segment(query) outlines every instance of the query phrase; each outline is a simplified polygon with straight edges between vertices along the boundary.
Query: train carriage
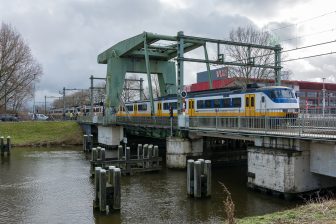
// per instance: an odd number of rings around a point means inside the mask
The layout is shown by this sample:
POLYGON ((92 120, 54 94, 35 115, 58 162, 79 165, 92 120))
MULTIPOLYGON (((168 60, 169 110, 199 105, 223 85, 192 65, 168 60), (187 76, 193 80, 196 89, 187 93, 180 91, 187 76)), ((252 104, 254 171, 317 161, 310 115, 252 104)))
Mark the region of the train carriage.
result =
MULTIPOLYGON (((239 89, 232 90, 224 89, 211 90, 200 92, 189 93, 189 96, 184 99, 183 108, 184 113, 190 117, 197 116, 203 117, 220 116, 235 116, 256 117, 260 116, 281 117, 296 117, 299 111, 299 103, 296 97, 294 90, 288 87, 278 86, 272 87, 264 87, 248 89, 245 90, 239 89)), ((117 116, 151 116, 150 105, 150 101, 143 101, 125 103, 127 110, 120 106, 117 116)), ((169 96, 167 97, 161 97, 154 100, 154 116, 164 117, 168 117, 170 108, 172 108, 174 112, 174 116, 177 116, 177 101, 176 96, 169 96)))

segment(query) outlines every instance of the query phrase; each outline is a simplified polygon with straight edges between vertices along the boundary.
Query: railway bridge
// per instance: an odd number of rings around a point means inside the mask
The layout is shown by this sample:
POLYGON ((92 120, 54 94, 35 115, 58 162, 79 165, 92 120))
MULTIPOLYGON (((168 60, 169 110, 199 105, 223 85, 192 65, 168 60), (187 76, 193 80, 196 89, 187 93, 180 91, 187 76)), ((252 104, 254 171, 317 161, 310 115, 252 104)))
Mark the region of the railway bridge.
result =
POLYGON ((103 144, 112 145, 118 145, 123 138, 124 131, 137 135, 166 139, 166 158, 167 166, 171 168, 184 168, 189 157, 203 156, 206 138, 211 137, 215 139, 232 139, 252 142, 247 148, 248 186, 272 190, 287 194, 300 193, 323 188, 336 187, 336 117, 328 117, 320 115, 313 115, 301 114, 297 119, 290 118, 254 117, 181 117, 177 118, 161 117, 112 117, 108 118, 101 116, 87 117, 80 122, 84 125, 95 125, 98 129, 98 141, 103 144))
POLYGON ((98 142, 107 145, 119 145, 123 138, 126 131, 134 135, 155 137, 165 139, 166 145, 166 162, 168 167, 175 168, 185 168, 188 157, 201 156, 205 151, 205 142, 207 138, 220 139, 225 141, 236 140, 242 142, 249 142, 246 153, 248 170, 248 186, 267 189, 288 194, 293 194, 323 188, 336 187, 336 117, 324 115, 299 114, 299 118, 278 118, 265 116, 255 117, 242 116, 230 117, 217 116, 207 117, 190 117, 183 112, 184 62, 205 63, 209 77, 209 86, 212 90, 210 64, 233 66, 244 66, 270 69, 274 69, 276 85, 280 85, 281 59, 281 45, 267 46, 190 36, 186 36, 181 31, 175 36, 162 35, 145 32, 120 42, 98 55, 98 63, 107 64, 105 111, 104 116, 94 115, 92 110, 89 116, 81 117, 79 121, 89 132, 92 125, 98 128, 98 142), (122 91, 126 72, 139 73, 145 73, 147 76, 151 114, 145 117, 117 116, 115 112, 123 102, 120 96, 122 91), (177 114, 172 118, 155 116, 151 77, 153 73, 158 75, 159 86, 161 97, 176 93, 177 99, 177 114), (249 56, 246 60, 229 62, 224 60, 223 45, 230 45, 244 47, 247 51, 249 56), (267 65, 257 64, 250 52, 255 48, 266 49, 274 53, 274 65, 267 65), (186 53, 203 47, 204 57, 200 58, 188 58, 186 53), (217 48, 216 55, 209 57, 208 45, 212 45, 211 53, 217 48))

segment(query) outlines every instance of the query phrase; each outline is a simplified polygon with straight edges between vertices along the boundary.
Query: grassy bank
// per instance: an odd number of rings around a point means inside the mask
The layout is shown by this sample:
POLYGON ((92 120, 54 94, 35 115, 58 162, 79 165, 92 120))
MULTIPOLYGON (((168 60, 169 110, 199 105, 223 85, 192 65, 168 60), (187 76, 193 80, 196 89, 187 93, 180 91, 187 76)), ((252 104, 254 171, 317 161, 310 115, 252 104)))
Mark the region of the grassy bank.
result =
POLYGON ((68 121, 25 121, 21 122, 0 122, 0 135, 6 137, 11 135, 12 141, 13 146, 21 146, 44 145, 74 145, 82 143, 82 132, 80 126, 76 122, 68 121))
POLYGON ((336 224, 336 200, 324 200, 318 203, 311 203, 298 207, 294 209, 274 213, 261 216, 249 217, 237 220, 237 224, 304 224, 308 223, 321 224, 336 224))

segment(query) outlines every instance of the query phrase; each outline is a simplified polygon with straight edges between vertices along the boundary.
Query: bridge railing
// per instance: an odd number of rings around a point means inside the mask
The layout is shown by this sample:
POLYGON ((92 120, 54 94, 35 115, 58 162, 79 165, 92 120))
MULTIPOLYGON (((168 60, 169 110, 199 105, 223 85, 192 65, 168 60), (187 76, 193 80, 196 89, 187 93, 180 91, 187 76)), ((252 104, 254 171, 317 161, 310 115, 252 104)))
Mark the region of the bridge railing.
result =
MULTIPOLYGON (((154 116, 150 117, 130 117, 124 116, 126 117, 118 117, 117 116, 116 121, 118 124, 135 125, 147 126, 164 127, 168 127, 171 125, 169 117, 158 117, 154 116)), ((173 126, 176 127, 177 125, 177 118, 173 118, 173 126)))
POLYGON ((224 131, 231 132, 229 131, 244 132, 255 133, 276 134, 294 136, 306 136, 332 138, 336 138, 336 117, 307 116, 301 114, 296 118, 290 118, 282 117, 284 118, 266 116, 256 117, 222 117, 218 116, 210 117, 189 117, 189 128, 194 129, 192 128, 207 130, 205 129, 211 130, 224 131))

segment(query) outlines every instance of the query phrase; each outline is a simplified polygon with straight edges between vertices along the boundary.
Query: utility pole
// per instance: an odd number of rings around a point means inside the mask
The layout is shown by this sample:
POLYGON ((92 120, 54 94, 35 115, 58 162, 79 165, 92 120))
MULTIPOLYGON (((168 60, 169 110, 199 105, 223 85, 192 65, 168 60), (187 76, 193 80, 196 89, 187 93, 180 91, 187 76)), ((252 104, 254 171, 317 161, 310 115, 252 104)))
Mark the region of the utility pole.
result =
POLYGON ((63 88, 63 116, 65 113, 65 90, 66 90, 64 86, 63 88))
POLYGON ((91 106, 90 111, 90 115, 93 116, 93 82, 94 78, 92 74, 90 77, 91 82, 90 91, 90 104, 91 106))
POLYGON ((44 109, 44 114, 47 114, 46 107, 46 96, 45 96, 44 109))
POLYGON ((144 94, 143 81, 144 81, 143 78, 140 78, 139 82, 140 80, 140 99, 141 101, 144 100, 144 94))
POLYGON ((45 114, 47 114, 47 108, 46 110, 47 106, 46 107, 47 102, 46 99, 49 98, 58 98, 58 99, 61 97, 51 96, 45 96, 44 107, 45 114))
POLYGON ((82 90, 84 89, 71 88, 73 89, 68 89, 64 87, 63 88, 62 94, 60 91, 59 93, 63 95, 63 114, 65 114, 65 110, 66 106, 65 103, 66 105, 65 101, 65 97, 66 91, 78 90, 82 90))

